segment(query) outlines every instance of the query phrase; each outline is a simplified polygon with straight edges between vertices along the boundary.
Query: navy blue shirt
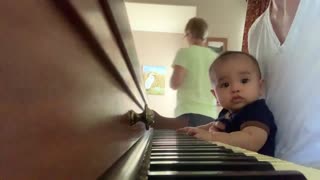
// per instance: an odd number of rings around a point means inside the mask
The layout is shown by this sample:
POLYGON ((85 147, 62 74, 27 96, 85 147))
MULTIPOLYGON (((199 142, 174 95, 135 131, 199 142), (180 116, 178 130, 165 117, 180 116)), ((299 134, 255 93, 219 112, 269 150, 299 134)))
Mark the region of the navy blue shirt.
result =
POLYGON ((239 131, 244 128, 250 126, 255 126, 264 129, 268 133, 268 137, 266 142, 258 152, 258 153, 270 156, 274 156, 275 144, 275 137, 277 129, 276 124, 275 126, 274 118, 272 113, 267 106, 264 99, 260 99, 249 104, 244 107, 239 111, 235 113, 230 114, 228 110, 224 109, 219 113, 219 118, 216 120, 225 124, 226 128, 225 127, 225 132, 232 132, 239 131))

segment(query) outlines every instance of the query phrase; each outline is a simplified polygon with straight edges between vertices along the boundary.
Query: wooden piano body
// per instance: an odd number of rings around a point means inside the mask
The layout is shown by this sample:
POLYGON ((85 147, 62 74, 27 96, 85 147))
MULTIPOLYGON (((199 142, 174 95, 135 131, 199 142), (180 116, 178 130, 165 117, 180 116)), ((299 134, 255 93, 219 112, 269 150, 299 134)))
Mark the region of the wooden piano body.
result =
MULTIPOLYGON (((131 151, 142 153, 145 145, 140 143, 150 132, 145 130, 145 124, 139 123, 130 127, 127 113, 130 109, 141 113, 147 101, 141 85, 140 70, 124 5, 123 0, 54 0, 50 1, 30 0, 26 1, 10 0, 2 0, 0 4, 0 52, 0 80, 1 84, 0 93, 1 100, 0 113, 0 179, 8 180, 23 179, 46 179, 59 180, 82 179, 89 180, 98 178, 103 179, 136 179, 131 173, 140 171, 140 167, 126 168, 125 162, 141 163, 141 159, 137 156, 127 156, 131 151), (122 162, 124 166, 119 176, 107 174, 118 167, 122 162)), ((320 177, 318 172, 312 171, 316 177, 320 177)))
POLYGON ((29 0, 25 1, 13 0, 2 0, 0 4, 0 58, 0 80, 1 84, 0 93, 1 104, 0 109, 0 180, 40 179, 65 180, 95 179, 114 164, 145 132, 144 124, 130 126, 126 113, 132 109, 138 112, 142 110, 146 102, 136 74, 139 68, 128 22, 117 21, 124 24, 114 24, 115 20, 110 11, 108 4, 113 5, 113 10, 120 13, 116 18, 122 18, 126 17, 122 1, 74 0, 29 0), (121 10, 117 11, 118 5, 121 10))

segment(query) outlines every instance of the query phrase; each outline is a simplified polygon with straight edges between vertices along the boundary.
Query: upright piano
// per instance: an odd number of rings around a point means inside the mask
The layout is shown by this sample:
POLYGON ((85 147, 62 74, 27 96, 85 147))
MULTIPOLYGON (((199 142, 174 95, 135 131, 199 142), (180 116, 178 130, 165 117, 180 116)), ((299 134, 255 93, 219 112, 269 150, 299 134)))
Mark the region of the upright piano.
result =
POLYGON ((0 179, 9 180, 23 179, 82 180, 105 179, 116 180, 139 179, 295 179, 318 179, 320 175, 319 171, 223 144, 200 141, 171 130, 153 129, 150 121, 146 121, 145 114, 147 100, 142 85, 140 69, 123 0, 54 0, 50 1, 32 0, 25 1, 13 0, 1 0, 0 5, 0 80, 1 84, 0 93, 0 179), (131 110, 143 114, 137 122, 132 122, 131 110))

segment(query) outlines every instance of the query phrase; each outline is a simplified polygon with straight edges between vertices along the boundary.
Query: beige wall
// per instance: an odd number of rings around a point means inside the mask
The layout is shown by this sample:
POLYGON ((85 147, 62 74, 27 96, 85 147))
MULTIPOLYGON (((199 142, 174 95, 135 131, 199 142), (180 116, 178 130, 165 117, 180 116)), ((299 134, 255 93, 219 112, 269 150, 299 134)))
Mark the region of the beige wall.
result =
MULTIPOLYGON (((162 115, 170 117, 174 117, 174 109, 176 102, 176 92, 170 89, 169 85, 170 77, 172 73, 171 65, 173 61, 175 54, 179 48, 186 46, 183 40, 183 34, 135 31, 133 34, 138 57, 141 65, 167 66, 166 84, 165 95, 148 95, 149 106, 154 109, 162 115)), ((181 5, 189 5, 197 7, 197 16, 206 19, 210 26, 209 36, 214 37, 224 37, 228 38, 228 50, 241 50, 243 33, 246 11, 246 0, 126 0, 129 2, 139 2, 160 4, 181 5)))
POLYGON ((210 26, 209 36, 216 37, 224 37, 228 38, 228 50, 241 50, 243 33, 247 5, 246 0, 125 0, 128 2, 135 2, 152 3, 159 4, 182 5, 191 5, 197 7, 197 16, 201 17, 207 20, 210 26))
POLYGON ((196 16, 196 12, 197 8, 193 6, 169 5, 159 4, 139 3, 131 2, 126 2, 126 8, 131 28, 136 31, 145 31, 158 32, 179 33, 183 33, 185 24, 189 21, 189 19, 196 16))
POLYGON ((167 66, 167 73, 165 81, 165 95, 148 95, 149 106, 156 111, 162 115, 170 117, 174 117, 174 109, 176 102, 176 92, 170 88, 169 83, 172 72, 171 66, 176 53, 180 47, 186 46, 183 40, 183 34, 169 33, 152 32, 148 32, 134 31, 133 34, 134 39, 138 57, 141 65, 163 66, 167 66))

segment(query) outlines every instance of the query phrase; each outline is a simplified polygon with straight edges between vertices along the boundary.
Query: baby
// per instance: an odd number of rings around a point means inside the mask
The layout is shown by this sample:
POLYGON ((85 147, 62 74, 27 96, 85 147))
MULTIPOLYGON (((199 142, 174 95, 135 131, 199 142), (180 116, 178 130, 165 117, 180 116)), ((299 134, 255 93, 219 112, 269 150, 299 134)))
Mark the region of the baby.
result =
POLYGON ((206 125, 195 127, 186 127, 178 130, 186 133, 200 139, 208 141, 217 141, 231 145, 236 146, 270 156, 274 156, 275 142, 275 137, 277 129, 275 124, 273 115, 267 106, 264 99, 261 99, 263 91, 263 82, 257 60, 252 56, 243 52, 233 51, 229 51, 220 55, 213 63, 210 68, 209 73, 213 89, 211 90, 213 95, 215 96, 223 108, 219 115, 218 119, 212 123, 206 125))

